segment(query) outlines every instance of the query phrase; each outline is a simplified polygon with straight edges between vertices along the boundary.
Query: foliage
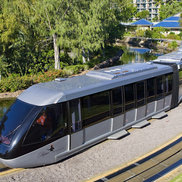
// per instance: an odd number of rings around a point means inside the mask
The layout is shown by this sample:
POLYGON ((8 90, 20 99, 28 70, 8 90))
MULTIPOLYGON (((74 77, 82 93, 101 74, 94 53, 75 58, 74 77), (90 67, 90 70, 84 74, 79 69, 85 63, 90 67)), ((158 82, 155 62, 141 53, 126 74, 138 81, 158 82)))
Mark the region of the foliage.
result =
POLYGON ((148 10, 144 10, 139 12, 136 14, 136 16, 137 18, 142 19, 147 19, 149 15, 150 14, 148 10))
POLYGON ((65 67, 65 69, 61 70, 50 70, 46 72, 43 73, 41 72, 35 75, 27 75, 21 76, 18 74, 11 74, 7 77, 2 79, 0 82, 0 92, 12 92, 25 89, 34 84, 42 82, 46 82, 54 80, 55 78, 62 77, 67 77, 73 74, 77 74, 80 73, 80 72, 88 69, 88 66, 86 65, 74 65, 70 66, 65 67))
POLYGON ((114 42, 117 38, 121 38, 124 32, 124 28, 120 24, 120 22, 129 20, 137 9, 132 5, 131 1, 123 0, 88 0, 90 1, 84 0, 83 1, 75 0, 71 1, 67 0, 62 1, 58 0, 16 0, 12 1, 6 0, 0 0, 1 5, 0 10, 0 71, 3 76, 7 76, 12 73, 20 74, 21 76, 32 73, 44 72, 45 70, 53 68, 55 62, 56 68, 60 68, 59 61, 61 60, 62 65, 66 64, 71 65, 75 60, 79 60, 84 55, 88 60, 100 51, 104 51, 105 46, 114 42), (67 50, 71 53, 75 55, 74 61, 68 56, 63 56, 58 53, 64 51, 66 55, 67 50))
POLYGON ((171 182, 178 182, 182 181, 182 174, 180 174, 178 175, 173 179, 169 181, 171 182))
POLYGON ((176 35, 174 32, 170 32, 167 36, 166 38, 176 40, 181 40, 180 34, 176 35))
POLYGON ((178 43, 176 41, 172 41, 172 42, 168 44, 168 47, 173 50, 174 50, 178 47, 178 43))
POLYGON ((156 39, 155 38, 157 39, 164 38, 166 37, 162 34, 165 32, 165 29, 161 27, 157 27, 152 30, 146 30, 145 35, 145 37, 152 38, 156 39))
POLYGON ((135 35, 138 37, 144 37, 145 35, 145 30, 139 30, 141 29, 137 30, 136 29, 135 35))
POLYGON ((178 35, 180 38, 181 41, 182 39, 182 33, 181 31, 178 35))
POLYGON ((160 20, 166 19, 166 18, 174 15, 178 13, 182 12, 182 2, 176 1, 177 0, 171 1, 173 0, 169 1, 165 4, 161 5, 160 12, 159 10, 160 14, 160 20))

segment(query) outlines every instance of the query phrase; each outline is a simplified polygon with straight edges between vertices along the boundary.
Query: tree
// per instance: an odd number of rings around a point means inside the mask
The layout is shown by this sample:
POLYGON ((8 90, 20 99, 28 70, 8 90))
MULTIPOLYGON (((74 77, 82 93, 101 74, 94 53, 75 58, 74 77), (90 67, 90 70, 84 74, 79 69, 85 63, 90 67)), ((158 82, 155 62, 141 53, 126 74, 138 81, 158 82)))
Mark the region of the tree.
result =
POLYGON ((171 2, 167 2, 165 5, 161 5, 161 7, 159 11, 160 13, 160 20, 166 19, 166 18, 174 15, 178 13, 182 12, 182 2, 174 1, 169 1, 171 2))
POLYGON ((0 64, 10 69, 10 72, 16 72, 21 73, 21 75, 25 74, 37 66, 36 70, 39 71, 39 68, 44 66, 43 62, 48 59, 46 55, 53 50, 54 54, 55 69, 60 69, 60 50, 67 50, 74 53, 77 57, 82 54, 89 58, 90 52, 96 52, 104 47, 107 42, 112 43, 117 37, 122 35, 120 21, 125 21, 131 17, 134 9, 130 2, 126 0, 67 0, 16 0, 12 1, 6 0, 0 0, 1 4, 0 11, 0 45, 3 45, 0 64), (4 62, 8 64, 1 64, 4 62))
POLYGON ((82 0, 84 1, 77 0, 67 1, 53 0, 39 0, 32 6, 35 13, 35 17, 37 17, 36 26, 40 33, 44 32, 49 38, 52 37, 54 43, 55 61, 55 69, 59 69, 59 49, 70 49, 77 55, 81 54, 85 56, 89 57, 89 52, 96 51, 103 47, 106 41, 110 39, 110 35, 112 34, 113 28, 115 28, 115 32, 118 25, 122 19, 126 19, 125 20, 131 16, 131 11, 128 9, 132 9, 131 4, 125 0, 119 1, 121 0, 82 0), (125 17, 120 16, 125 11, 125 17), (126 15, 127 10, 130 14, 126 15), (41 25, 40 27, 37 25, 41 25))
POLYGON ((149 11, 148 10, 144 10, 142 11, 137 13, 136 16, 137 18, 142 19, 147 19, 149 15, 149 11))

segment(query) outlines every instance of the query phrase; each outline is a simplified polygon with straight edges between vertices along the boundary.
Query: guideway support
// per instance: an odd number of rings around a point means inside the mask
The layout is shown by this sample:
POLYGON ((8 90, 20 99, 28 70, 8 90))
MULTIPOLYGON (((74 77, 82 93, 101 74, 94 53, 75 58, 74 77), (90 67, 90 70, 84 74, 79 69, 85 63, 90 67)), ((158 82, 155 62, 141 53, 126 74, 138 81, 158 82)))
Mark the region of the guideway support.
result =
POLYGON ((123 130, 121 131, 116 133, 108 137, 108 139, 112 140, 116 140, 126 136, 130 134, 125 130, 123 130))

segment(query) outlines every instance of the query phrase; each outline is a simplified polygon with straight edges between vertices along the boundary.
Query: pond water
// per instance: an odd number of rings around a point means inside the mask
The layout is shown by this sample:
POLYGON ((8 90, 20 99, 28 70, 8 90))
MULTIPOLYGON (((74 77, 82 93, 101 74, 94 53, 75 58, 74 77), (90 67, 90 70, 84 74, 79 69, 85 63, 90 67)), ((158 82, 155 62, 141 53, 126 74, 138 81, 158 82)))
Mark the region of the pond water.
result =
MULTIPOLYGON (((146 48, 133 47, 129 46, 121 46, 121 47, 124 51, 124 53, 121 58, 121 60, 119 64, 135 63, 138 62, 145 62, 156 59, 159 55, 162 55, 159 53, 153 53, 150 49, 146 48)), ((12 103, 13 103, 15 99, 10 99, 6 100, 4 99, 0 99, 0 120, 4 114, 12 103)))
POLYGON ((159 56, 163 54, 164 53, 157 53, 150 49, 146 48, 137 47, 125 46, 121 46, 121 47, 124 51, 124 53, 121 58, 121 64, 134 63, 141 62, 145 62, 150 61, 155 59, 159 56))

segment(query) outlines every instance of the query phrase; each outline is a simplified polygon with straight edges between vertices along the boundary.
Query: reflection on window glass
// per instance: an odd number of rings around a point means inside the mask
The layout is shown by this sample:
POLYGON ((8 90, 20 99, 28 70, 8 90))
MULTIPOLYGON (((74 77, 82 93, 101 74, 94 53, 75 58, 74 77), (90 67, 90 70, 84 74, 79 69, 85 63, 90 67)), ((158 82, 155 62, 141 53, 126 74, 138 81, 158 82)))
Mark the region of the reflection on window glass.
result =
POLYGON ((180 70, 179 73, 179 97, 181 100, 182 94, 182 70, 180 70))
POLYGON ((131 110, 131 109, 135 108, 135 104, 134 93, 134 84, 132 84, 124 86, 125 96, 125 111, 131 110))
POLYGON ((112 90, 112 95, 113 109, 113 113, 116 114, 123 112, 122 111, 123 104, 122 97, 122 91, 121 87, 117 88, 116 88, 112 90))
POLYGON ((109 116, 110 105, 109 104, 109 92, 107 91, 105 92, 103 92, 95 94, 88 96, 82 98, 82 117, 85 125, 88 125, 95 122, 100 120, 108 116, 109 116))
POLYGON ((142 106, 145 104, 145 99, 144 101, 145 93, 144 81, 136 83, 137 97, 137 107, 142 106))
POLYGON ((179 73, 179 79, 181 85, 182 83, 182 70, 180 70, 179 73))
POLYGON ((10 143, 12 136, 16 130, 20 127, 23 122, 28 115, 35 106, 30 104, 28 104, 22 101, 17 99, 12 106, 11 106, 2 119, 0 123, 0 140, 1 142, 6 144, 10 144, 10 143))
POLYGON ((168 74, 167 76, 166 74, 165 81, 165 92, 168 93, 172 91, 172 74, 168 74))
POLYGON ((127 85, 124 87, 125 91, 125 102, 126 104, 132 102, 134 102, 134 93, 133 84, 129 84, 131 85, 127 85))
POLYGON ((136 84, 137 92, 137 100, 145 99, 144 98, 144 82, 140 82, 136 84))
POLYGON ((24 144, 32 144, 42 142, 51 138, 55 138, 64 136, 66 135, 68 130, 67 127, 67 120, 68 122, 67 116, 67 112, 66 103, 60 103, 62 104, 51 105, 53 106, 48 106, 42 110, 33 123, 30 130, 29 131, 27 136, 26 137, 24 144))
POLYGON ((152 79, 148 79, 147 82, 147 97, 150 97, 155 96, 155 81, 153 77, 152 79))
POLYGON ((70 109, 71 113, 72 127, 72 131, 75 132, 81 129, 82 129, 81 116, 80 104, 80 100, 79 99, 75 99, 75 100, 70 101, 70 109))
POLYGON ((164 85, 162 76, 158 77, 157 77, 156 81, 157 89, 157 95, 164 93, 164 85))

